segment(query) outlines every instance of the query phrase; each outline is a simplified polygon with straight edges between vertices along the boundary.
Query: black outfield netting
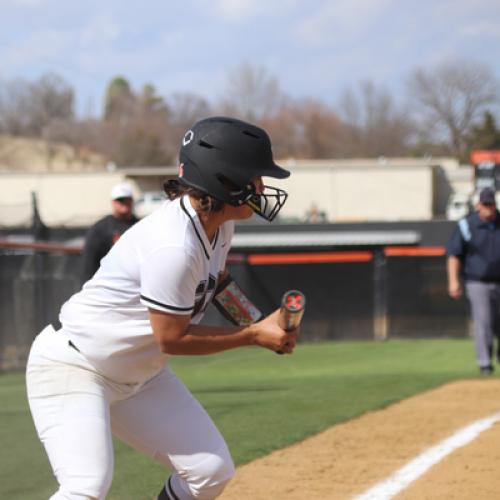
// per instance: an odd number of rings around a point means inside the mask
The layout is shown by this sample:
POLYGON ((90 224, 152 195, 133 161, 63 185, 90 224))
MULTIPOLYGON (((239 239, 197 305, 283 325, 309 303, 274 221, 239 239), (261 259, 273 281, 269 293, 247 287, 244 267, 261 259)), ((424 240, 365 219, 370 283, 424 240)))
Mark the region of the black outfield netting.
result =
POLYGON ((77 254, 61 254, 31 251, 25 252, 0 251, 0 369, 23 367, 33 339, 40 330, 49 323, 58 326, 58 315, 61 305, 80 287, 80 267, 81 257, 77 254))
MULTIPOLYGON (((452 301, 447 294, 445 257, 387 256, 378 250, 371 261, 286 264, 251 264, 244 258, 229 265, 232 275, 263 312, 269 313, 279 306, 283 293, 290 289, 298 289, 307 296, 307 304, 300 341, 366 340, 376 338, 402 338, 463 337, 468 335, 468 321, 465 300, 452 301)), ((0 369, 23 368, 33 338, 48 322, 58 326, 57 318, 60 307, 80 286, 80 274, 81 258, 79 254, 30 250, 0 250, 0 369)), ((214 308, 210 306, 203 322, 221 324, 227 323, 214 308)))
POLYGON ((442 336, 449 337, 463 337, 467 335, 469 326, 466 314, 466 302, 464 298, 457 301, 453 300, 448 296, 447 289, 446 262, 443 257, 428 256, 424 257, 404 256, 388 257, 386 262, 387 270, 387 315, 389 319, 388 337, 416 338, 442 336))

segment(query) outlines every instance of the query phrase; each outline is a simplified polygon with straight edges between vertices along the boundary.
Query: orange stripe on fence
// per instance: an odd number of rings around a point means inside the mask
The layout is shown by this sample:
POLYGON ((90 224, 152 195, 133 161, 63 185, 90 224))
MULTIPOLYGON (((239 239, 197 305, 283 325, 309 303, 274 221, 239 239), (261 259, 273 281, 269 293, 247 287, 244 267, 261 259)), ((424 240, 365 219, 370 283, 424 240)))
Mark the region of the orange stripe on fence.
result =
POLYGON ((386 247, 384 250, 384 254, 387 256, 445 256, 445 248, 440 246, 438 247, 386 247))
POLYGON ((248 263, 255 265, 292 264, 336 263, 359 262, 367 262, 373 260, 373 253, 368 251, 362 251, 358 252, 336 252, 314 253, 298 253, 276 254, 254 254, 248 255, 248 263))
POLYGON ((247 262, 247 256, 244 254, 229 253, 227 257, 226 262, 231 264, 242 263, 247 262))

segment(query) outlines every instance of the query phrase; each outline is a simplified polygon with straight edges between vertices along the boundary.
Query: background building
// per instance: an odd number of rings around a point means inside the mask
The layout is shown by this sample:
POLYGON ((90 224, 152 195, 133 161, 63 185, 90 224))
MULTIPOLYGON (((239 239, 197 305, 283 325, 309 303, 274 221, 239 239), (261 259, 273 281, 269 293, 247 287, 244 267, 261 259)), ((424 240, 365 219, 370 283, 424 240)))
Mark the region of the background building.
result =
MULTIPOLYGON (((289 200, 280 214, 280 222, 345 222, 433 220, 446 217, 446 208, 452 196, 458 192, 467 197, 474 191, 472 166, 462 166, 455 160, 448 158, 415 159, 409 158, 381 158, 377 159, 327 160, 288 160, 279 162, 294 173, 291 177, 280 182, 280 186, 289 192, 289 200)), ((114 184, 126 180, 132 184, 137 198, 142 195, 161 191, 163 179, 177 175, 177 167, 160 167, 122 168, 78 171, 20 172, 6 171, 0 172, 0 228, 29 226, 31 218, 31 202, 32 192, 36 195, 40 216, 44 223, 52 227, 62 226, 71 228, 88 226, 109 212, 109 192, 114 184)), ((149 204, 150 210, 155 204, 149 204)))

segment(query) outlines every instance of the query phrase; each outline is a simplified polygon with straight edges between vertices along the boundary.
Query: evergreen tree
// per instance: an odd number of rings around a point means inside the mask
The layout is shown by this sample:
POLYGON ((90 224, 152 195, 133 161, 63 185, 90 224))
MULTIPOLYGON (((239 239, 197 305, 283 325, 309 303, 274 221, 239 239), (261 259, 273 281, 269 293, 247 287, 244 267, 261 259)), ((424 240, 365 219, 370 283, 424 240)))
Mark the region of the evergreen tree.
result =
POLYGON ((483 149, 487 150, 494 149, 500 149, 500 131, 497 127, 494 115, 489 110, 484 113, 482 122, 480 125, 473 127, 468 142, 470 149, 483 149))
POLYGON ((135 97, 132 91, 128 80, 121 76, 117 76, 111 80, 107 87, 105 99, 104 119, 107 121, 112 120, 120 120, 133 113, 133 109, 135 101, 135 97))

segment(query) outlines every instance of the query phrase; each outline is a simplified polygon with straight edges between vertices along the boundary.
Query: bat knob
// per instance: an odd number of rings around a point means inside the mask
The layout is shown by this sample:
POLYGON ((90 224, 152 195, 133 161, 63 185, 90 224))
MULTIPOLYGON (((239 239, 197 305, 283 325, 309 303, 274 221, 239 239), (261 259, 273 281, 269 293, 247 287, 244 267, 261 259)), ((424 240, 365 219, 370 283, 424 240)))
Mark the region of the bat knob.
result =
POLYGON ((282 300, 282 305, 287 311, 292 312, 299 312, 305 308, 305 297, 303 293, 296 290, 292 290, 285 293, 282 300))
MULTIPOLYGON (((304 294, 297 290, 289 290, 282 296, 281 307, 278 322, 279 326, 286 331, 294 330, 299 326, 304 312, 306 300, 304 294)), ((279 354, 285 354, 281 351, 275 351, 279 354)))

